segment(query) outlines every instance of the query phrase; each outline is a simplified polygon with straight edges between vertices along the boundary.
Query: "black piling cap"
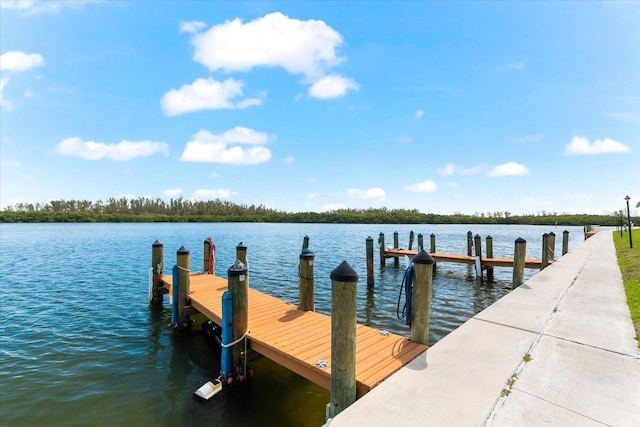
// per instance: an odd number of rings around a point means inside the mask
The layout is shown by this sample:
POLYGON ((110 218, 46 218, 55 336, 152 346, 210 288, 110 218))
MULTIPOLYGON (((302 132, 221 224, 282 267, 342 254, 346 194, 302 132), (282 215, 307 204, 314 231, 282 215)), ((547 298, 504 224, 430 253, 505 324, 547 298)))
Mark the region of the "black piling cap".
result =
POLYGON ((568 230, 564 230, 563 233, 563 234, 567 233, 565 234, 569 234, 569 231, 568 230))
POLYGON ((489 235, 485 238, 487 239, 491 239, 492 241, 492 236, 489 235))
POLYGON ((236 246, 237 251, 238 250, 245 250, 246 252, 247 247, 248 246, 244 245, 242 241, 236 246))
POLYGON ((153 247, 163 246, 163 244, 158 240, 157 240, 152 244, 152 248, 153 247))
POLYGON ((418 236, 419 237, 423 236, 422 233, 419 233, 418 236))
POLYGON ((549 235, 550 236, 555 236, 555 233, 554 232, 550 232, 549 235))
POLYGON ((183 246, 177 251, 177 255, 187 255, 191 252, 184 246, 183 246))
POLYGON ((345 261, 344 261, 330 273, 330 278, 333 280, 343 282, 357 282, 358 278, 357 274, 349 264, 345 261))
POLYGON ((482 237, 478 234, 477 233, 474 237, 474 239, 476 238, 480 238, 482 237))
POLYGON ((430 265, 434 264, 434 260, 423 248, 412 260, 414 264, 426 264, 430 265))
POLYGON ((521 243, 519 244, 523 243, 526 243, 526 240, 520 237, 516 239, 515 242, 516 244, 521 243))
POLYGON ((431 237, 435 237, 435 234, 433 233, 430 234, 431 237))
POLYGON ((314 258, 314 253, 309 249, 307 248, 303 248, 299 258, 302 259, 309 260, 313 260, 314 258))
POLYGON ((373 238, 370 236, 369 235, 366 239, 366 241, 373 241, 373 238))
POLYGON ((228 277, 237 276, 239 276, 247 273, 248 269, 247 268, 241 261, 237 260, 236 260, 234 264, 228 269, 228 277))
POLYGON ((549 236, 549 234, 548 233, 544 233, 542 237, 545 238, 549 236))

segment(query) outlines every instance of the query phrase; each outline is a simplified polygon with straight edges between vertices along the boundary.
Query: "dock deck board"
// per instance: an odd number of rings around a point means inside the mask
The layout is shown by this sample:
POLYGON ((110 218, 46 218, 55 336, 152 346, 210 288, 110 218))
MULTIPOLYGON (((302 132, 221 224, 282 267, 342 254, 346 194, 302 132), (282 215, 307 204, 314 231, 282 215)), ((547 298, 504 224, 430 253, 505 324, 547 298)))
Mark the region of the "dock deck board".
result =
MULTIPOLYGON (((437 262, 448 262, 469 264, 471 265, 475 264, 475 256, 471 256, 458 254, 430 253, 429 255, 437 262)), ((482 265, 485 267, 513 267, 513 258, 490 258, 482 257, 482 265)), ((410 258, 416 255, 419 251, 397 248, 389 248, 384 250, 384 254, 385 258, 400 257, 409 256, 410 258)), ((542 259, 525 259, 525 268, 536 269, 541 269, 542 259)), ((549 264, 551 264, 553 260, 549 260, 549 264)))
MULTIPOLYGON (((248 300, 248 342, 249 348, 326 389, 330 389, 331 363, 331 318, 323 314, 299 310, 296 306, 249 287, 248 300), (327 367, 321 369, 315 365, 320 360, 327 361, 327 367)), ((427 346, 412 342, 408 338, 394 334, 382 335, 379 330, 363 325, 356 325, 356 392, 358 399, 396 371, 426 350, 427 346)), ((221 324, 221 302, 222 294, 227 288, 227 279, 212 275, 194 273, 190 274, 190 292, 191 306, 217 324, 221 324)), ((171 275, 162 277, 166 288, 170 288, 172 280, 171 275)))

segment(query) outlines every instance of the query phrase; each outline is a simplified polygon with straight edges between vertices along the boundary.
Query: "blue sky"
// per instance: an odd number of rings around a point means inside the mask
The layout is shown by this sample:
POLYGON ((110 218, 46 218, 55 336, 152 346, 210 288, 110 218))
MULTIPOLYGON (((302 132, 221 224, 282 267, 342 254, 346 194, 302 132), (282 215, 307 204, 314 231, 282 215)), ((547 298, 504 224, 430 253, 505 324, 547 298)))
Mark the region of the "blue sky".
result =
POLYGON ((373 207, 402 208, 445 214, 508 211, 512 213, 606 213, 624 208, 627 193, 634 208, 640 197, 640 2, 332 2, 20 1, 0 0, 1 144, 0 206, 65 199, 107 200, 112 197, 220 199, 247 205, 256 204, 291 212, 373 207))

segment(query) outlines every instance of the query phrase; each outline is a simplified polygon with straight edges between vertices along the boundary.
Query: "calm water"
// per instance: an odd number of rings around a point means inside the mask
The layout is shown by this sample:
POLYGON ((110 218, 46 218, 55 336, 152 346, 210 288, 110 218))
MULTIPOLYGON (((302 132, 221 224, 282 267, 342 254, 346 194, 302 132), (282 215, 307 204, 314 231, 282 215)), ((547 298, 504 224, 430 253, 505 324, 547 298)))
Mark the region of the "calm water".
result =
MULTIPOLYGON (((218 374, 220 367, 214 346, 200 333, 178 338, 166 327, 170 314, 167 298, 161 312, 148 309, 148 271, 151 265, 151 244, 158 238, 164 245, 165 266, 173 266, 177 250, 184 244, 191 252, 191 270, 202 271, 202 241, 211 235, 217 247, 217 274, 224 277, 234 260, 236 245, 242 241, 248 248, 251 287, 297 304, 298 294, 297 263, 304 235, 308 235, 315 258, 316 310, 327 314, 330 309, 330 272, 346 259, 358 274, 358 322, 407 336, 410 330, 396 316, 398 293, 404 270, 394 268, 391 258, 383 269, 379 269, 377 234, 384 232, 387 247, 393 242, 393 231, 399 231, 400 246, 407 247, 410 230, 421 233, 428 249, 430 233, 437 235, 437 252, 466 253, 466 231, 494 237, 494 256, 512 257, 514 241, 519 236, 527 240, 527 257, 539 259, 542 233, 556 232, 556 252, 560 253, 564 228, 520 226, 229 224, 161 224, 0 224, 0 290, 3 302, 0 326, 0 425, 5 426, 177 426, 316 426, 323 423, 328 392, 263 358, 252 363, 256 376, 242 393, 219 395, 204 404, 191 396, 198 387, 218 374), (366 290, 365 238, 374 237, 375 288, 366 290)), ((434 277, 431 345, 510 290, 511 269, 495 269, 495 283, 477 285, 471 267, 453 264, 440 264, 434 277)), ((582 227, 570 227, 570 250, 582 241, 582 227)), ((526 278, 536 271, 525 270, 526 278)))

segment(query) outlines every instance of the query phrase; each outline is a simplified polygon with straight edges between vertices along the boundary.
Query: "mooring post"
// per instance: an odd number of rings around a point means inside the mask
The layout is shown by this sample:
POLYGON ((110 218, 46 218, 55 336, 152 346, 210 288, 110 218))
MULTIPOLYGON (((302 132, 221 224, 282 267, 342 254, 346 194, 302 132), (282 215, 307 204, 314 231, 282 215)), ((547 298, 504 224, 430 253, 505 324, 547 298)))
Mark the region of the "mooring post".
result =
POLYGON ((211 237, 207 237, 203 243, 203 272, 206 274, 215 274, 215 263, 214 259, 215 255, 215 247, 213 243, 213 239, 211 237))
POLYGON ((481 241, 481 237, 478 233, 474 237, 475 255, 475 259, 476 279, 478 282, 482 282, 483 275, 482 270, 482 256, 481 241))
POLYGON ((385 266, 385 261, 386 261, 384 252, 385 250, 384 237, 384 233, 380 232, 378 241, 379 245, 380 259, 380 267, 385 266))
POLYGON ((356 397, 355 361, 356 347, 356 292, 358 276, 348 262, 344 261, 331 272, 330 277, 332 281, 331 288, 331 369, 330 392, 330 402, 328 406, 328 417, 333 418, 354 402, 356 397))
POLYGON ((190 283, 190 251, 183 245, 177 252, 178 280, 179 291, 178 300, 178 318, 179 326, 183 328, 189 326, 190 320, 188 313, 184 308, 189 305, 190 283))
POLYGON ((512 289, 522 284, 523 282, 525 262, 526 248, 526 240, 519 238, 515 240, 513 270, 512 289))
POLYGON ((307 235, 305 235, 303 239, 302 249, 308 249, 309 245, 309 236, 307 235))
MULTIPOLYGON (((248 321, 248 270, 246 266, 243 262, 236 260, 234 264, 228 269, 228 289, 231 294, 232 304, 232 312, 233 342, 240 339, 243 335, 247 333, 248 321)), ((233 365, 238 367, 242 365, 244 346, 237 344, 233 348, 233 365)))
POLYGON ((249 283, 249 272, 248 274, 249 265, 247 257, 247 246, 243 244, 242 240, 237 246, 236 249, 236 259, 243 263, 247 269, 246 279, 247 281, 247 286, 249 283))
POLYGON ((548 244, 549 242, 548 257, 549 257, 551 261, 555 261, 555 238, 556 236, 554 232, 550 232, 549 235, 548 244))
POLYGON ((548 266, 549 250, 549 235, 545 232, 542 237, 542 245, 541 262, 541 266, 540 270, 542 270, 548 266))
MULTIPOLYGON (((398 233, 396 230, 394 233, 394 247, 395 249, 399 249, 399 240, 398 233)), ((394 267, 399 267, 399 258, 400 257, 396 256, 394 258, 394 267)))
POLYGON ((473 239, 473 235, 471 231, 468 231, 467 236, 467 254, 468 256, 472 256, 473 239))
POLYGON ((152 245, 151 269, 153 270, 152 274, 151 287, 151 294, 150 305, 162 305, 163 299, 162 285, 163 265, 163 244, 157 239, 152 245))
POLYGON ((409 239, 408 250, 411 250, 413 245, 414 239, 414 232, 412 229, 410 232, 409 239))
MULTIPOLYGON (((486 244, 486 257, 489 258, 493 258, 493 241, 492 236, 488 235, 485 240, 486 244)), ((486 268, 487 272, 487 280, 488 282, 492 282, 494 277, 494 271, 493 267, 488 267, 486 268)))
POLYGON ((429 253, 435 253, 436 251, 436 237, 434 233, 431 233, 430 238, 430 248, 429 253))
POLYGON ((564 229, 563 234, 562 253, 563 257, 568 251, 569 241, 569 231, 564 229))
POLYGON ((305 311, 314 311, 314 253, 307 248, 303 248, 299 258, 300 294, 300 302, 299 309, 305 311))
POLYGON ((430 318, 430 310, 432 290, 433 270, 434 260, 426 251, 422 250, 413 258, 414 280, 412 294, 412 299, 413 303, 411 325, 411 341, 423 344, 428 345, 429 328, 430 318))
POLYGON ((424 249, 424 239, 422 233, 419 233, 418 236, 418 251, 420 251, 424 249))
POLYGON ((369 235, 366 239, 366 260, 367 282, 367 286, 370 287, 374 286, 374 275, 373 266, 374 262, 373 257, 373 238, 369 235))

